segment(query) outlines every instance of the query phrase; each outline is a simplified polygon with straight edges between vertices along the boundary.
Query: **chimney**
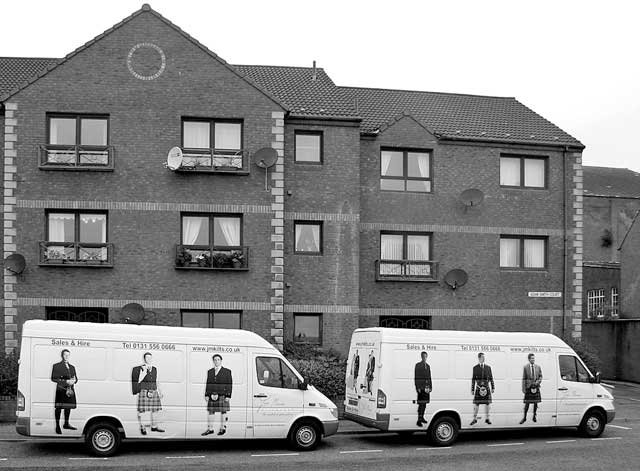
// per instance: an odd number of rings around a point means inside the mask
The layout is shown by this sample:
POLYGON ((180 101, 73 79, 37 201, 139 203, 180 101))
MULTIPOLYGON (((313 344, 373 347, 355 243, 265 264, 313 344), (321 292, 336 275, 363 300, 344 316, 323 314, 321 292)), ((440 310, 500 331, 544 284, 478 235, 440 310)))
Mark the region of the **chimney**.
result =
POLYGON ((316 81, 317 79, 316 62, 314 59, 313 64, 313 68, 312 81, 316 81))

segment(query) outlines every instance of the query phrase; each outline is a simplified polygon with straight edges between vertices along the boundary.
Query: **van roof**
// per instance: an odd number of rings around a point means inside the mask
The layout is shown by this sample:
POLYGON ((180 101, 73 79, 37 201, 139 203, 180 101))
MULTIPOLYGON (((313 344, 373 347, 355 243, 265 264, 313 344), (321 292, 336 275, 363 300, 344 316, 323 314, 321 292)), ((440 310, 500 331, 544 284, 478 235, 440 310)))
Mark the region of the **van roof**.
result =
POLYGON ((548 333, 512 332, 467 331, 431 330, 374 327, 358 329, 353 333, 366 332, 376 332, 381 334, 382 342, 412 342, 416 343, 423 342, 460 343, 489 345, 494 344, 525 344, 529 346, 561 347, 569 348, 561 339, 554 335, 548 333))
POLYGON ((236 346, 249 346, 267 348, 276 350, 274 346, 256 333, 244 330, 232 329, 198 328, 127 324, 79 322, 46 320, 28 320, 23 324, 22 337, 73 338, 91 340, 107 340, 141 342, 151 342, 155 341, 177 343, 194 343, 199 344, 216 342, 236 346))

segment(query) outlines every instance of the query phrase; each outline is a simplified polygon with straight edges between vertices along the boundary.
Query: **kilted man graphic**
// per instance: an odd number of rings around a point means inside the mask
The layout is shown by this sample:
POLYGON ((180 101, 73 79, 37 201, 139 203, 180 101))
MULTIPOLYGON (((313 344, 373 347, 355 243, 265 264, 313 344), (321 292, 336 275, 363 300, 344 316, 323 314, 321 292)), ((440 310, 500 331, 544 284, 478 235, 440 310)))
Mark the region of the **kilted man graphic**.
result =
POLYGON ((523 424, 526 420, 530 404, 533 404, 533 414, 532 418, 533 422, 537 422, 537 417, 538 405, 541 401, 541 396, 540 387, 542 379, 542 372, 541 367, 537 364, 535 364, 535 355, 531 352, 528 356, 528 363, 523 367, 522 387, 522 391, 524 395, 524 413, 523 417, 519 423, 523 424))
POLYGON ((140 428, 140 432, 143 436, 147 434, 146 428, 150 427, 151 431, 156 432, 165 432, 158 424, 154 414, 162 410, 161 399, 161 394, 158 386, 157 371, 156 367, 152 366, 152 354, 147 352, 143 356, 143 364, 132 369, 131 381, 132 385, 132 393, 138 396, 137 403, 137 412, 140 428), (150 421, 150 425, 143 424, 143 414, 149 411, 150 421))
POLYGON ((69 423, 71 409, 77 408, 77 402, 75 390, 75 385, 77 382, 77 376, 75 367, 69 363, 70 352, 67 348, 61 351, 61 357, 62 361, 54 364, 52 368, 51 379, 56 384, 54 408, 54 413, 56 425, 56 434, 63 434, 60 425, 61 411, 64 411, 64 423, 62 428, 74 431, 78 429, 69 423))
POLYGON ((226 422, 228 421, 227 413, 230 409, 230 400, 232 392, 232 375, 231 370, 222 366, 222 356, 216 353, 212 358, 214 367, 208 370, 205 391, 205 397, 207 401, 207 430, 200 435, 206 436, 214 433, 214 417, 217 412, 220 416, 220 423, 217 435, 225 435, 227 428, 226 422))
POLYGON ((474 408, 473 419, 469 425, 473 425, 477 423, 477 417, 480 403, 485 405, 486 413, 485 423, 491 425, 490 414, 490 405, 492 401, 492 395, 495 390, 494 380, 492 374, 491 367, 485 363, 484 353, 478 353, 478 359, 479 363, 473 367, 471 388, 471 392, 474 397, 473 402, 474 408))

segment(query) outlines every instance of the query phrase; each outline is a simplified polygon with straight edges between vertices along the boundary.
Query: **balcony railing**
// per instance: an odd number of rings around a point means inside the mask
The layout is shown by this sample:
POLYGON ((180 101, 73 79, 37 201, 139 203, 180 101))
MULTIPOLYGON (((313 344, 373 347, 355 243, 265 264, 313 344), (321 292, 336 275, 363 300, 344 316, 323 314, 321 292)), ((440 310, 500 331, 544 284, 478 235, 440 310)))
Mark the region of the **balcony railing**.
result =
POLYGON ((113 146, 90 146, 68 145, 41 145, 39 148, 39 168, 46 170, 79 170, 110 171, 114 171, 114 156, 115 152, 113 146))
POLYGON ((432 261, 398 260, 376 260, 376 281, 437 281, 437 274, 438 262, 432 261))
POLYGON ((240 271, 249 269, 249 247, 244 246, 230 247, 226 247, 190 245, 176 245, 176 252, 175 267, 178 269, 198 269, 221 270, 235 270, 240 271))
POLYGON ((248 166, 244 159, 245 153, 241 150, 219 149, 189 149, 183 148, 183 159, 182 164, 176 171, 184 171, 207 172, 211 173, 218 172, 222 173, 243 174, 248 173, 248 166))
POLYGON ((71 266, 94 267, 113 267, 113 244, 109 243, 89 243, 41 241, 39 244, 39 264, 42 266, 71 266))

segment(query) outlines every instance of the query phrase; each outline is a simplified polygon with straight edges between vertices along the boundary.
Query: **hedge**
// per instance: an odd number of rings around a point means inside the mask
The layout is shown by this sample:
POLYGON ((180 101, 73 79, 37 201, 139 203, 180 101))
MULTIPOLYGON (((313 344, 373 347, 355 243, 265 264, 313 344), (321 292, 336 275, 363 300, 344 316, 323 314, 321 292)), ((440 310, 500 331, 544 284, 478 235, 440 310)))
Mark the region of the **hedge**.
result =
POLYGON ((564 340, 578 355, 594 376, 598 372, 600 372, 602 367, 602 362, 596 349, 592 345, 585 341, 572 338, 565 338, 564 340))
POLYGON ((16 396, 18 380, 18 356, 14 353, 9 354, 0 355, 0 396, 16 396))
POLYGON ((333 352, 325 352, 314 346, 286 343, 284 353, 287 358, 300 374, 312 385, 332 400, 344 396, 345 390, 346 360, 333 352))

